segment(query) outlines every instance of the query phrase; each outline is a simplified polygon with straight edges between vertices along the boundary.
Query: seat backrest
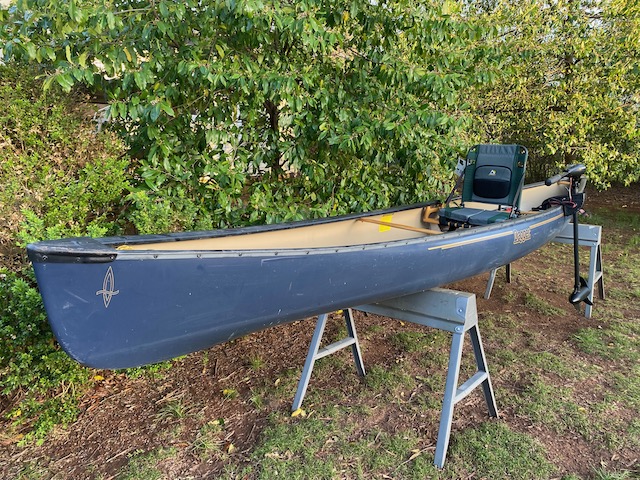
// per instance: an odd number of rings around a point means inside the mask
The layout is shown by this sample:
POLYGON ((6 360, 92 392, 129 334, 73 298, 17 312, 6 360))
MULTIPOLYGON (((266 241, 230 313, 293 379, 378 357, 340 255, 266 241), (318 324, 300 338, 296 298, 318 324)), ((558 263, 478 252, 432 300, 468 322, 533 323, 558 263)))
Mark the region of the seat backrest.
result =
POLYGON ((472 147, 467 155, 467 164, 464 181, 462 198, 463 202, 477 202, 518 207, 522 189, 528 152, 525 147, 518 145, 483 144, 472 147))

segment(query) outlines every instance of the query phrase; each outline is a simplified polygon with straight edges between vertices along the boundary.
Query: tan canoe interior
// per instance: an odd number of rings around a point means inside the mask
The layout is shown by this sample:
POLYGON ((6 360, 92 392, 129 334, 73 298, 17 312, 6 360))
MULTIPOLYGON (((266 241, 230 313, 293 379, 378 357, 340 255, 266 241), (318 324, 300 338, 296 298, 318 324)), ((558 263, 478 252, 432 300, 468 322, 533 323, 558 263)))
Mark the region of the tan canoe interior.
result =
MULTIPOLYGON (((423 208, 416 208, 385 215, 378 215, 359 219, 355 219, 268 232, 212 238, 120 246, 120 250, 187 250, 206 251, 272 249, 338 247, 388 242, 416 238, 440 233, 440 228, 437 224, 437 208, 431 216, 431 221, 423 221, 423 208)), ((550 187, 538 185, 524 189, 520 209, 525 212, 540 205, 546 198, 567 193, 563 186, 557 184, 550 187)), ((497 206, 468 203, 465 206, 495 210, 497 206)))

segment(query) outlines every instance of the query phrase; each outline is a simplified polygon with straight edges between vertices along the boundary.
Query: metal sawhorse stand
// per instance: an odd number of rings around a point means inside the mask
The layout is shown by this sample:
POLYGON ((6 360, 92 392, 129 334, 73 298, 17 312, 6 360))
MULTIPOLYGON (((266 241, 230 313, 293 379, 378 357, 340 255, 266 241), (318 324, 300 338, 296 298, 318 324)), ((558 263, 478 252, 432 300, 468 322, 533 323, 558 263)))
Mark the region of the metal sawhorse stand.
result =
MULTIPOLYGON (((594 297, 594 288, 597 284, 600 299, 605 299, 605 295, 603 275, 601 245, 601 235, 602 227, 596 225, 578 224, 578 240, 579 246, 586 246, 590 247, 589 273, 587 282, 590 292, 588 299, 592 304, 594 297)), ((551 241, 561 243, 573 244, 574 240, 573 229, 573 224, 570 223, 551 241)), ((593 305, 586 304, 585 313, 585 318, 591 318, 593 305)))
MULTIPOLYGON (((605 294, 603 276, 601 245, 601 236, 602 226, 583 224, 578 225, 579 236, 578 241, 580 246, 590 246, 589 276, 588 274, 587 284, 591 292, 588 298, 591 303, 593 303, 594 295, 594 288, 597 284, 600 299, 605 299, 605 294)), ((569 223, 565 227, 552 241, 558 243, 573 244, 573 224, 569 223)), ((491 270, 484 297, 485 299, 489 299, 493 286, 497 269, 491 270)), ((591 318, 593 305, 586 304, 585 318, 591 318)), ((506 267, 507 283, 511 283, 511 267, 509 263, 506 267)))
MULTIPOLYGON (((449 443, 454 406, 468 395, 478 386, 482 386, 490 417, 499 417, 478 326, 476 299, 474 294, 442 289, 434 289, 428 291, 397 298, 376 304, 356 306, 354 309, 432 327, 453 333, 439 429, 437 440, 434 463, 439 468, 443 468, 449 443), (458 387, 460 366, 465 332, 469 332, 478 371, 458 387)), ((292 409, 297 410, 301 406, 315 360, 347 346, 352 346, 358 372, 364 376, 364 368, 350 310, 344 310, 349 333, 348 337, 323 349, 319 349, 322 335, 326 321, 326 314, 319 317, 292 409)))

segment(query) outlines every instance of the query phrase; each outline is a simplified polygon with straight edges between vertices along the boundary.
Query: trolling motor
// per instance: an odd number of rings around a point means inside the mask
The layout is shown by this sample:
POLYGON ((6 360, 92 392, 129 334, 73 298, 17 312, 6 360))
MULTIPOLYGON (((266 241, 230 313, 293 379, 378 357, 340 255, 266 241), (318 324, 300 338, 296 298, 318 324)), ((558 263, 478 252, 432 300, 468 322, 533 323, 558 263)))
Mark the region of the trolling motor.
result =
POLYGON ((564 171, 547 179, 544 183, 548 186, 558 182, 562 179, 568 178, 569 184, 569 202, 562 202, 565 207, 565 212, 572 215, 574 247, 574 290, 568 299, 579 311, 581 302, 591 305, 593 304, 589 299, 591 292, 585 279, 580 276, 579 265, 579 240, 578 213, 584 200, 584 194, 582 191, 584 183, 581 179, 582 175, 586 172, 586 167, 582 164, 576 164, 566 167, 564 171))

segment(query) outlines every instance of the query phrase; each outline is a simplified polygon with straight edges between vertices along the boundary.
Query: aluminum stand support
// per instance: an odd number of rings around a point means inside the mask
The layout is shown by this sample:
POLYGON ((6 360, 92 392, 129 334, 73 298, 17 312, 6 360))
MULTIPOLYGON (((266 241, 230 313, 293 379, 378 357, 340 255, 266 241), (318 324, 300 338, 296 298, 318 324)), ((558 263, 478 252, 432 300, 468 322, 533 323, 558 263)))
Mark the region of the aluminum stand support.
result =
MULTIPOLYGON (((594 288, 597 284, 600 299, 605 299, 605 294, 603 276, 601 245, 601 236, 602 226, 583 224, 578 224, 578 242, 580 246, 586 246, 590 247, 589 275, 588 274, 587 284, 591 292, 588 298, 593 304, 594 294, 594 288)), ((573 230, 573 224, 570 223, 551 241, 559 243, 573 244, 574 239, 573 230)), ((585 317, 590 319, 593 306, 586 304, 585 317)))
POLYGON ((440 469, 444 466, 450 435, 454 406, 468 395, 478 386, 482 386, 490 417, 499 417, 478 326, 476 299, 474 294, 442 289, 434 289, 428 291, 397 298, 376 304, 359 306, 354 309, 407 321, 453 333, 440 423, 435 454, 434 464, 440 469), (469 333, 474 352, 477 369, 476 373, 458 387, 459 372, 465 331, 469 333))
MULTIPOLYGON (((599 299, 605 299, 605 294, 603 276, 601 244, 601 226, 583 224, 579 224, 579 245, 590 247, 589 275, 587 281, 588 286, 591 292, 588 298, 593 303, 595 287, 598 286, 599 299)), ((558 243, 573 244, 573 224, 569 223, 565 227, 552 241, 558 243)), ((497 269, 491 270, 484 296, 485 299, 489 299, 494 283, 497 269)), ((585 318, 591 318, 592 310, 593 306, 587 304, 585 310, 585 318)), ((509 263, 506 270, 507 278, 507 283, 511 283, 511 267, 509 263)))
MULTIPOLYGON (((450 437, 454 406, 478 387, 482 387, 490 417, 498 417, 498 413, 479 330, 475 295, 451 290, 435 289, 428 291, 397 298, 375 304, 357 306, 353 309, 411 322, 447 331, 453 333, 434 462, 437 467, 442 468, 445 461, 450 437), (460 367, 465 332, 469 333, 478 371, 458 387, 460 367)), ((311 343, 292 409, 297 410, 301 404, 316 360, 347 346, 352 346, 355 363, 359 374, 364 375, 364 367, 353 322, 352 310, 344 310, 348 331, 348 337, 325 348, 319 349, 326 321, 327 314, 319 315, 316 327, 311 343)))
MULTIPOLYGON (((485 299, 489 299, 495 280, 496 273, 498 268, 491 270, 487 285, 484 296, 485 299)), ((511 284, 511 264, 506 264, 506 282, 511 284)))
POLYGON ((351 346, 357 373, 361 376, 365 376, 365 371, 352 313, 351 309, 345 309, 343 312, 347 330, 347 337, 323 348, 320 348, 328 314, 323 314, 319 315, 309 349, 292 407, 292 411, 296 411, 301 407, 311 376, 315 361, 326 356, 348 347, 351 346))

